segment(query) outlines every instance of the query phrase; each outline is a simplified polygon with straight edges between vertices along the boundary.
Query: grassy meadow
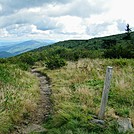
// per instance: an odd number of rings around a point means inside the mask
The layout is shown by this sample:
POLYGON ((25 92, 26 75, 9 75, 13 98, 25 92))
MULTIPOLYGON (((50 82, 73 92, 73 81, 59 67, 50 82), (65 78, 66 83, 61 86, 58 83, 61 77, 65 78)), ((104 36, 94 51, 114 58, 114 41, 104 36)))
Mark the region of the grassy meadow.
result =
MULTIPOLYGON (((47 123, 43 126, 48 128, 48 134, 90 134, 88 133, 95 134, 118 134, 117 125, 117 121, 118 117, 126 117, 131 118, 134 125, 134 100, 133 95, 134 97, 134 60, 132 59, 81 59, 75 62, 68 62, 68 65, 59 69, 51 70, 42 68, 38 68, 41 72, 47 74, 51 78, 52 90, 52 99, 54 108, 54 112, 47 123), (105 115, 105 126, 97 125, 91 122, 92 118, 98 115, 101 100, 101 96, 104 83, 106 68, 108 66, 113 66, 113 75, 109 94, 109 98, 105 115)), ((128 134, 132 132, 127 132, 128 134)))
MULTIPOLYGON (((52 45, 47 46, 16 56, 5 59, 0 59, 0 134, 9 134, 16 124, 21 124, 24 120, 33 116, 39 99, 39 82, 37 78, 30 73, 30 68, 34 67, 46 75, 51 79, 52 93, 51 98, 53 105, 53 111, 48 120, 43 126, 48 130, 47 134, 119 134, 117 120, 118 118, 123 117, 131 118, 134 127, 134 55, 134 32, 129 33, 129 37, 127 33, 122 34, 90 39, 88 40, 71 40, 59 42, 52 45), (113 74, 110 89, 108 102, 105 115, 105 125, 98 125, 92 122, 93 118, 98 115, 100 107, 101 98, 102 94, 107 66, 113 66, 113 74)), ((126 134, 131 134, 131 132, 126 132, 126 134)))
POLYGON ((14 65, 8 64, 4 63, 6 64, 0 64, 0 134, 3 134, 10 133, 11 129, 12 131, 14 127, 17 123, 17 125, 22 122, 23 122, 23 120, 32 116, 33 112, 35 109, 36 108, 39 96, 39 92, 38 81, 35 76, 32 75, 32 74, 25 71, 20 70, 19 68, 14 65))
MULTIPOLYGON (((131 118, 133 125, 134 123, 134 81, 133 82, 134 74, 134 59, 94 59, 87 58, 83 59, 79 59, 78 61, 67 61, 67 65, 57 69, 50 69, 44 66, 43 61, 35 63, 35 67, 44 74, 47 74, 51 81, 52 91, 51 99, 53 104, 53 112, 50 116, 48 120, 43 126, 48 130, 45 134, 119 134, 118 130, 117 119, 120 117, 124 117, 131 118), (90 121, 96 116, 97 116, 100 108, 100 105, 106 70, 107 66, 113 66, 113 73, 109 95, 107 107, 105 115, 105 125, 98 125, 90 121)), ((7 62, 0 64, 0 134, 9 134, 13 130, 15 125, 19 124, 28 118, 34 116, 34 112, 36 108, 39 97, 39 82, 35 76, 34 76, 28 71, 21 70, 19 66, 7 62)), ((126 134, 133 134, 130 132, 126 132, 126 134)))

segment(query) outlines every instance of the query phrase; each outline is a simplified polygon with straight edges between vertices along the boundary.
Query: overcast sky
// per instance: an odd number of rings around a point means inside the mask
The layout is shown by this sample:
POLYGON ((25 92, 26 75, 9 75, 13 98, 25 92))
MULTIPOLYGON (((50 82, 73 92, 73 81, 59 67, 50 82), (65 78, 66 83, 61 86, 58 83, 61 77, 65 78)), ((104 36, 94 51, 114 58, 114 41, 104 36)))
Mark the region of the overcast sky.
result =
POLYGON ((133 29, 134 25, 134 4, 133 0, 0 0, 0 41, 5 39, 9 40, 26 39, 45 39, 56 40, 79 39, 86 39, 114 34, 120 33, 124 32, 125 27, 128 22, 133 29))

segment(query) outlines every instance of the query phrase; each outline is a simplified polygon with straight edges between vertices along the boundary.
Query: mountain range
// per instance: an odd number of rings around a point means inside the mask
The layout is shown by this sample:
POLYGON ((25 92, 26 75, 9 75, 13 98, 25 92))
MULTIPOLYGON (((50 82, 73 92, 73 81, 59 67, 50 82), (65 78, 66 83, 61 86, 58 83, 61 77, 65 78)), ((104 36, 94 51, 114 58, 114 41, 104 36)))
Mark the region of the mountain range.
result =
POLYGON ((27 40, 29 41, 17 42, 5 42, 4 41, 2 42, 1 40, 0 45, 0 58, 5 58, 15 56, 28 51, 39 48, 40 47, 49 45, 55 43, 55 41, 49 40, 27 40))

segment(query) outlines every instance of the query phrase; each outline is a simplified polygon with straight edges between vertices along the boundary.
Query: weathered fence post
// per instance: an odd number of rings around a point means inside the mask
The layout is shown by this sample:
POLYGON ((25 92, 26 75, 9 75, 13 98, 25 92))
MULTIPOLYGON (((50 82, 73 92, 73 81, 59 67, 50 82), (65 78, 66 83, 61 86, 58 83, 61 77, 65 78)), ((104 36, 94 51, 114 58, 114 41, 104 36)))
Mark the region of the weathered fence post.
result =
POLYGON ((101 104, 100 109, 98 116, 99 119, 103 119, 104 117, 106 106, 108 99, 108 95, 110 86, 110 82, 112 77, 112 70, 113 68, 109 66, 108 66, 106 71, 106 75, 104 85, 102 96, 101 104))

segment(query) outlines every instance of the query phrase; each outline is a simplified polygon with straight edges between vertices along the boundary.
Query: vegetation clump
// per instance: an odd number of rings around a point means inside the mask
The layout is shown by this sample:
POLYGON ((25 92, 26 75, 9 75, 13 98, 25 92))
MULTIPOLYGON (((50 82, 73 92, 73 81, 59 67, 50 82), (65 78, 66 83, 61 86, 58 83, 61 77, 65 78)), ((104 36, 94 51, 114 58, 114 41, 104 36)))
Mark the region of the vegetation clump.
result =
POLYGON ((58 56, 55 56, 50 58, 45 62, 47 63, 45 63, 47 68, 53 70, 54 69, 58 69, 66 65, 67 65, 66 61, 58 56))

